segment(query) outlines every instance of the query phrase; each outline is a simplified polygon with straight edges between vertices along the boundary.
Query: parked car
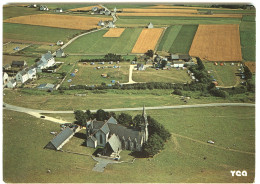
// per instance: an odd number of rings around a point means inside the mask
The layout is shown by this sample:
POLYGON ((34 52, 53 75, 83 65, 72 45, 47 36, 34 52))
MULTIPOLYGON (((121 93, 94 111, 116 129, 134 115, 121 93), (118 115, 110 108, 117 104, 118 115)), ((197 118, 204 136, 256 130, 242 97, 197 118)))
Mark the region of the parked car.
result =
POLYGON ((210 140, 208 140, 207 143, 212 144, 214 144, 214 141, 210 140))

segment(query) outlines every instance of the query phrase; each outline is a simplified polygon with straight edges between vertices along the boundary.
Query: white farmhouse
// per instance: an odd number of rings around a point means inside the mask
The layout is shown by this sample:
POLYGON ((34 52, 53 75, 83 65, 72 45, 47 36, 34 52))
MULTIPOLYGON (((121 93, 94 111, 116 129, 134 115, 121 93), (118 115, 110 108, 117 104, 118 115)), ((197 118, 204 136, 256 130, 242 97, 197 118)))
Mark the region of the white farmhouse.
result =
POLYGON ((8 75, 5 71, 3 74, 3 83, 4 85, 7 81, 8 83, 8 75))
POLYGON ((16 81, 13 79, 12 79, 8 81, 7 86, 9 88, 14 88, 16 85, 16 81))
POLYGON ((44 69, 52 66, 55 65, 55 60, 50 51, 45 54, 43 55, 42 56, 39 62, 37 62, 37 68, 40 69, 44 69))
POLYGON ((36 68, 34 67, 30 67, 30 68, 26 70, 28 75, 28 78, 31 79, 35 79, 36 77, 36 68))
POLYGON ((25 83, 29 78, 28 73, 24 70, 21 71, 16 74, 16 81, 18 82, 25 83))

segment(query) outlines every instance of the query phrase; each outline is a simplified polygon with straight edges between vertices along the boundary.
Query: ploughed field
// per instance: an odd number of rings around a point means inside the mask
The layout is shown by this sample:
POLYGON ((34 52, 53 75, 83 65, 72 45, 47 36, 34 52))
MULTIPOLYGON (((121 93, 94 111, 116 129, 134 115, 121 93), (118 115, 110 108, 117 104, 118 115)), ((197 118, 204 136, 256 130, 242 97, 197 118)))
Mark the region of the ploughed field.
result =
POLYGON ((112 20, 113 19, 108 17, 104 18, 96 17, 75 16, 65 15, 45 14, 44 14, 35 14, 37 15, 33 15, 23 16, 11 18, 4 20, 4 22, 11 23, 25 24, 34 25, 44 26, 62 28, 72 29, 87 30, 100 27, 97 25, 100 20, 104 21, 108 20, 112 20))
POLYGON ((144 53, 148 51, 149 50, 154 50, 158 41, 160 37, 163 32, 164 29, 160 28, 154 28, 150 29, 143 29, 138 39, 135 44, 134 48, 132 49, 132 53, 144 53))
POLYGON ((191 46, 189 53, 192 56, 197 56, 203 59, 205 59, 211 61, 242 61, 242 57, 241 50, 240 40, 239 25, 199 25, 191 46))
POLYGON ((124 32, 125 28, 110 28, 112 29, 108 29, 110 30, 104 34, 103 37, 120 37, 123 32, 124 32))

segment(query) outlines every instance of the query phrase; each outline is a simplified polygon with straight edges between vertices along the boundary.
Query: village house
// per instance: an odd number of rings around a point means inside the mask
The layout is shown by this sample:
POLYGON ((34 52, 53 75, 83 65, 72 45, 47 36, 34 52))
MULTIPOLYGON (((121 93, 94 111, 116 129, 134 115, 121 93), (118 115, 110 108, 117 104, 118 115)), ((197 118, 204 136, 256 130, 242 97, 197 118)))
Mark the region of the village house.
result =
POLYGON ((171 67, 178 68, 183 68, 185 63, 184 61, 173 61, 173 65, 172 63, 171 67))
POLYGON ((115 28, 115 24, 111 21, 108 23, 108 27, 111 28, 115 28))
POLYGON ((11 69, 11 65, 9 64, 7 64, 3 66, 3 71, 5 71, 11 69))
POLYGON ((141 71, 145 70, 145 66, 142 64, 138 63, 137 66, 137 70, 141 71))
POLYGON ((16 75, 16 81, 21 83, 25 83, 29 78, 29 76, 27 72, 28 71, 23 70, 21 71, 19 71, 16 75))
POLYGON ((47 6, 45 5, 40 5, 39 10, 42 11, 48 11, 49 10, 47 6))
POLYGON ((27 66, 27 65, 26 61, 12 61, 11 67, 17 67, 21 68, 27 66))
POLYGON ((187 54, 171 54, 170 59, 173 61, 178 61, 182 60, 186 62, 190 61, 191 59, 191 57, 187 54))
POLYGON ((153 24, 150 22, 147 27, 149 29, 154 28, 153 24))
POLYGON ((56 55, 57 58, 65 57, 65 53, 64 52, 61 48, 57 50, 55 55, 56 55))
POLYGON ((98 23, 98 26, 104 26, 105 25, 103 21, 101 19, 98 23))
POLYGON ((35 79, 37 77, 36 74, 36 67, 34 66, 31 67, 24 70, 27 71, 28 77, 30 79, 35 79))
POLYGON ((55 60, 50 51, 49 50, 46 54, 42 55, 41 59, 39 59, 41 60, 37 62, 37 68, 40 69, 44 69, 55 65, 55 60))
POLYGON ((56 45, 60 46, 64 44, 65 43, 61 40, 60 40, 58 41, 57 41, 56 45))
POLYGON ((13 79, 12 79, 8 81, 7 86, 9 88, 14 88, 16 85, 16 81, 13 79))
POLYGON ((143 145, 145 143, 148 141, 148 122, 146 113, 144 107, 142 117, 144 118, 144 122, 141 126, 141 129, 139 130, 132 128, 126 127, 120 124, 112 117, 106 121, 98 121, 94 120, 87 122, 86 135, 87 135, 86 146, 95 148, 98 146, 104 147, 104 153, 109 153, 108 156, 112 154, 121 150, 142 151, 143 145))
POLYGON ((7 81, 8 83, 8 75, 5 71, 3 74, 3 83, 4 85, 7 81))
POLYGON ((57 8, 53 11, 57 13, 62 13, 63 12, 62 8, 57 8))

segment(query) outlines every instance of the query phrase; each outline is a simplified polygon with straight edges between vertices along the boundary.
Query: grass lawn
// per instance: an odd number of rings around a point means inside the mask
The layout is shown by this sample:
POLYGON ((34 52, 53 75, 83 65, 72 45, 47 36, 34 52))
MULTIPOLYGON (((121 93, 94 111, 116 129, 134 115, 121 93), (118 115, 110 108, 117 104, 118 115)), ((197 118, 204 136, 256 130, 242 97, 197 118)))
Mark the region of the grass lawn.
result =
POLYGON ((239 24, 242 20, 238 18, 219 18, 213 17, 215 18, 207 17, 158 17, 144 17, 132 16, 134 17, 126 16, 120 16, 116 23, 118 27, 134 27, 147 26, 148 23, 151 22, 157 27, 167 26, 179 24, 179 25, 190 24, 239 24))
POLYGON ((41 14, 46 12, 43 11, 39 11, 39 9, 37 8, 31 8, 16 6, 6 6, 8 7, 3 7, 3 20, 14 17, 30 15, 37 14, 41 14))
POLYGON ((18 52, 18 51, 23 49, 28 46, 29 46, 28 44, 14 43, 10 42, 12 43, 10 43, 3 45, 3 53, 6 54, 12 54, 18 52), (19 50, 13 50, 17 47, 19 47, 19 50))
POLYGON ((119 65, 115 64, 110 65, 106 63, 105 65, 99 64, 91 65, 88 63, 85 65, 81 64, 83 63, 78 63, 74 68, 74 69, 78 69, 78 71, 75 76, 75 77, 70 76, 72 75, 68 75, 63 84, 64 86, 75 85, 100 85, 101 83, 112 84, 111 80, 119 81, 121 83, 128 82, 129 64, 127 63, 120 63, 119 65), (113 65, 120 66, 120 68, 105 68, 103 69, 102 67, 111 67, 115 66, 113 65), (102 74, 106 74, 110 77, 104 78, 100 75, 102 74), (67 82, 70 78, 73 82, 67 82), (101 67, 98 70, 97 67, 101 67))
POLYGON ((193 40, 193 38, 197 30, 198 25, 183 25, 177 36, 169 50, 170 53, 177 53, 188 54, 189 50, 193 40))
POLYGON ((255 61, 256 53, 256 28, 255 17, 254 15, 248 16, 244 15, 242 21, 240 25, 240 35, 242 54, 243 60, 248 61, 255 61))
POLYGON ((173 43, 176 38, 182 27, 182 25, 173 25, 175 26, 171 26, 167 28, 165 32, 161 41, 157 50, 159 51, 163 51, 168 52, 173 43))
POLYGON ((3 23, 3 39, 12 39, 13 41, 17 40, 18 41, 31 41, 36 42, 55 43, 59 40, 66 42, 71 38, 75 36, 72 35, 78 34, 82 31, 78 30, 67 29, 55 28, 41 26, 27 25, 25 25, 21 24, 3 23))
POLYGON ((71 44, 63 50, 67 53, 96 54, 102 54, 113 53, 122 54, 131 53, 131 51, 138 37, 141 32, 142 28, 129 28, 124 31, 120 37, 116 38, 103 37, 103 35, 109 30, 103 30, 86 35, 76 40, 71 44))
POLYGON ((50 45, 42 45, 34 44, 30 46, 21 51, 18 52, 18 54, 21 54, 25 56, 33 56, 37 58, 41 57, 41 56, 49 51, 51 51, 52 54, 54 51, 59 49, 60 47, 61 46, 53 45, 54 46, 50 45))
MULTIPOLYGON (((3 177, 5 182, 32 182, 36 183, 47 182, 53 183, 58 182, 89 182, 93 183, 110 182, 156 182, 160 183, 167 182, 180 182, 184 183, 191 182, 202 183, 209 182, 213 183, 218 182, 222 182, 226 183, 233 182, 238 183, 249 182, 253 182, 254 178, 254 167, 255 155, 249 153, 254 153, 255 149, 255 139, 254 108, 250 107, 214 107, 210 108, 202 108, 170 110, 151 110, 146 112, 161 123, 173 134, 171 140, 167 142, 163 151, 151 159, 137 158, 133 164, 127 163, 108 165, 103 173, 93 172, 92 169, 96 163, 91 157, 62 152, 58 152, 42 149, 53 137, 50 133, 52 131, 59 131, 59 125, 24 114, 5 110, 3 116, 3 133, 4 137, 3 148, 3 177), (248 177, 232 177, 230 173, 234 168, 248 171, 248 177), (210 139, 215 140, 215 145, 205 143, 210 139), (51 173, 47 173, 47 169, 51 169, 51 173), (198 114, 203 114, 203 116, 198 116, 198 114), (26 142, 31 144, 24 144, 26 142), (231 149, 239 151, 232 151, 231 149)), ((92 153, 93 149, 82 146, 84 130, 63 147, 66 150, 71 150, 77 152, 92 153)), ((121 152, 122 158, 127 160, 131 158, 128 151, 121 152)), ((142 112, 128 112, 132 115, 140 114, 142 112)))
POLYGON ((232 66, 231 66, 229 62, 226 63, 226 66, 214 65, 214 63, 212 62, 204 62, 204 64, 207 70, 211 72, 210 75, 212 75, 216 81, 217 81, 219 86, 235 86, 239 84, 240 84, 240 77, 234 74, 239 72, 238 70, 240 67, 236 65, 232 66))
POLYGON ((133 80, 136 82, 162 82, 177 83, 181 82, 183 83, 190 82, 191 80, 186 71, 187 70, 179 70, 172 68, 174 69, 166 70, 157 70, 154 68, 148 68, 144 71, 133 71, 133 80))

